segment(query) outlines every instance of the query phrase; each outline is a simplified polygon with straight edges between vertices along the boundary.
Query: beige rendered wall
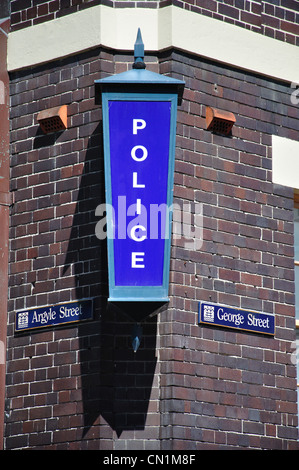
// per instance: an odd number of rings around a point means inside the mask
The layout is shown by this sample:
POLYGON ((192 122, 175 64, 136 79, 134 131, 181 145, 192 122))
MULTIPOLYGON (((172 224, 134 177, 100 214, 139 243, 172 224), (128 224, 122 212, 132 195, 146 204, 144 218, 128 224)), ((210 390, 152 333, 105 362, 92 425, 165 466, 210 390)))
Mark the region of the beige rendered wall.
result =
POLYGON ((141 29, 146 51, 158 51, 173 47, 217 61, 268 76, 290 82, 299 81, 299 48, 294 46, 227 23, 204 16, 172 5, 161 9, 139 8, 113 8, 102 5, 94 7, 66 16, 9 33, 8 42, 8 70, 13 71, 69 55, 98 46, 103 46, 119 50, 132 50, 135 40, 138 27, 141 29))

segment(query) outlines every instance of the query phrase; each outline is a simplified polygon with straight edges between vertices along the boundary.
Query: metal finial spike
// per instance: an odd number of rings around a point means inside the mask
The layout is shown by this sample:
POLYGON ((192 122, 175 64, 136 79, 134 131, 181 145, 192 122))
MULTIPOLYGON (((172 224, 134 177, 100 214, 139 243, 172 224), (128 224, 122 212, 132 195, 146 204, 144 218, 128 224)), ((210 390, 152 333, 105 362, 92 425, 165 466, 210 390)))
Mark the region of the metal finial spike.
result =
POLYGON ((146 68, 146 66, 144 62, 144 44, 142 39, 140 27, 138 29, 136 41, 134 47, 134 56, 135 62, 134 60, 133 68, 138 69, 142 69, 146 68))
POLYGON ((141 342, 142 332, 142 328, 139 324, 135 324, 132 331, 132 335, 131 337, 132 341, 132 345, 134 353, 136 353, 139 347, 141 342))

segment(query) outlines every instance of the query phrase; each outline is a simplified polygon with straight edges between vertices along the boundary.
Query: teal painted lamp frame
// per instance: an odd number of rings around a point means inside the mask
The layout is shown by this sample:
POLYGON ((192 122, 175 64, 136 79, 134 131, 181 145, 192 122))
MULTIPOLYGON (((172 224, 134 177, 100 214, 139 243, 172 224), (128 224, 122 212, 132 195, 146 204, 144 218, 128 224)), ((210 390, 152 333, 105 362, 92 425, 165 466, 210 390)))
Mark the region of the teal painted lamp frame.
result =
MULTIPOLYGON (((177 113, 177 105, 182 97, 184 85, 183 81, 164 76, 145 70, 144 62, 140 58, 141 52, 136 61, 136 50, 140 51, 140 41, 137 49, 135 43, 135 63, 132 70, 96 81, 95 85, 96 101, 102 103, 103 132, 104 146, 105 187, 106 203, 108 259, 109 302, 141 302, 145 301, 160 302, 170 301, 168 296, 171 241, 172 212, 175 154, 176 125, 177 113), (115 249, 114 245, 112 204, 113 200, 111 174, 111 153, 109 113, 109 108, 113 102, 124 102, 139 103, 167 102, 170 106, 169 144, 167 186, 167 207, 171 209, 165 213, 168 218, 169 236, 165 237, 164 244, 163 279, 159 285, 117 285, 115 269, 115 249)), ((155 134, 151 137, 155 140, 155 134)))
POLYGON ((113 230, 112 222, 113 218, 112 213, 112 194, 111 171, 111 164, 109 118, 109 107, 112 101, 147 102, 160 101, 169 103, 171 107, 170 118, 169 152, 168 159, 167 194, 167 199, 166 203, 168 208, 172 206, 173 196, 174 162, 175 146, 176 124, 177 100, 177 95, 173 94, 151 94, 127 93, 123 94, 115 93, 103 93, 102 100, 103 112, 104 155, 105 173, 105 182, 107 225, 108 254, 109 294, 109 301, 158 301, 165 302, 169 301, 168 294, 171 239, 172 211, 167 211, 166 216, 170 218, 167 222, 169 229, 169 236, 165 237, 164 244, 163 278, 162 285, 157 286, 153 285, 139 286, 122 286, 116 285, 115 278, 115 260, 113 230))

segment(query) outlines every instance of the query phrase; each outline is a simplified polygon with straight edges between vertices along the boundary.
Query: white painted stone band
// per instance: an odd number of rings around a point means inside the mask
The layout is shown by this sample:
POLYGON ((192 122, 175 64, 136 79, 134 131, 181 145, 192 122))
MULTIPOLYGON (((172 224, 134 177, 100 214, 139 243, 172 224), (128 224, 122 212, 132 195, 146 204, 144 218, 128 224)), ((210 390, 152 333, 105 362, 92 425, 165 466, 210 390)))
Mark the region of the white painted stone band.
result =
POLYGON ((146 51, 157 52, 172 47, 190 53, 256 73, 290 82, 299 81, 299 48, 294 46, 233 25, 173 6, 158 9, 144 8, 112 8, 101 4, 60 18, 12 32, 8 35, 8 70, 13 71, 47 62, 99 46, 115 49, 121 51, 132 51, 135 41, 138 27, 140 27, 146 51))

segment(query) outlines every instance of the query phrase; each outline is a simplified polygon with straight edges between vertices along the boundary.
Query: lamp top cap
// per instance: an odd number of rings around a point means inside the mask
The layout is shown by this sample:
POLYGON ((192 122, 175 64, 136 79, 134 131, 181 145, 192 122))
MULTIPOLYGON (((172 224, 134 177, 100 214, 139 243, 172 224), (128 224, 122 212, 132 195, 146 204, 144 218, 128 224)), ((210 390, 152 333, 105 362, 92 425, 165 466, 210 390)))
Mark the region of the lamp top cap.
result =
POLYGON ((185 82, 181 80, 146 70, 146 66, 144 62, 144 46, 141 34, 140 28, 138 28, 137 36, 134 48, 134 63, 132 69, 121 73, 106 77, 101 79, 95 80, 96 94, 96 101, 99 103, 101 99, 100 97, 103 92, 112 91, 119 91, 123 92, 125 86, 127 90, 133 87, 135 92, 146 89, 150 86, 155 88, 159 87, 161 91, 163 89, 178 93, 179 102, 180 104, 182 98, 185 82))

